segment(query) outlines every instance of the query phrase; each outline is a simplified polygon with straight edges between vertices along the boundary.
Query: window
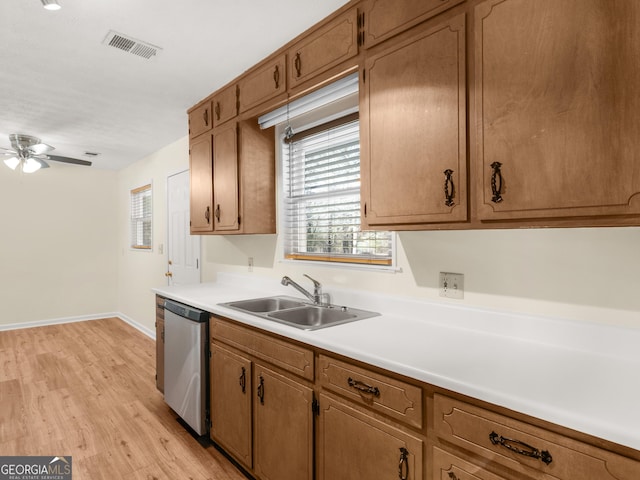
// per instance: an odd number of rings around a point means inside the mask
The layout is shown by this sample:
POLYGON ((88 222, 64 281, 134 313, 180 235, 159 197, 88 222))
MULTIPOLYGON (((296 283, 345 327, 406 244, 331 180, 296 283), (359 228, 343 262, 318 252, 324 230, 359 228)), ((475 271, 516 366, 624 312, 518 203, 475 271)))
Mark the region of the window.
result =
POLYGON ((360 153, 358 112, 332 121, 295 134, 283 143, 283 169, 285 236, 284 242, 285 258, 299 260, 308 260, 390 266, 393 262, 393 237, 391 232, 360 231, 360 153))
POLYGON ((152 245, 152 195, 151 183, 147 185, 131 190, 130 195, 130 216, 131 220, 130 233, 130 244, 133 249, 151 249, 152 245))

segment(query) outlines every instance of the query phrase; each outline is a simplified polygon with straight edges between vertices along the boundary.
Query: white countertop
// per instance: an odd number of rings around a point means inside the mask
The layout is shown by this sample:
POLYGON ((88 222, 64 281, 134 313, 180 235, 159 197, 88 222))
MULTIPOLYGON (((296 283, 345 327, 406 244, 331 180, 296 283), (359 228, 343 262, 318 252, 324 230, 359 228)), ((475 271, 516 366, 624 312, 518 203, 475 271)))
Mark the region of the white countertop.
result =
POLYGON ((620 444, 640 451, 640 329, 635 329, 469 308, 356 291, 324 289, 332 293, 332 303, 381 312, 380 316, 313 331, 306 331, 220 306, 220 303, 281 294, 303 298, 293 288, 279 285, 277 280, 230 274, 219 274, 217 283, 157 288, 154 292, 183 303, 419 380, 620 444))

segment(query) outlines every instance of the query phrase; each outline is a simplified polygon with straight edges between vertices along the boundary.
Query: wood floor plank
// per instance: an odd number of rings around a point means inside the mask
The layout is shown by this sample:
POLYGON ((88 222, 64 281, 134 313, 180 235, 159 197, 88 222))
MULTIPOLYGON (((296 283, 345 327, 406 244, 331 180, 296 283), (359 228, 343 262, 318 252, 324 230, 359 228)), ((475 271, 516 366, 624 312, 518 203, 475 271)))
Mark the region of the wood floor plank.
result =
POLYGON ((105 319, 0 332, 0 452, 5 455, 69 455, 73 457, 74 480, 126 479, 131 480, 145 479, 246 480, 245 476, 211 445, 203 446, 184 429, 155 387, 155 342, 118 318, 105 319))

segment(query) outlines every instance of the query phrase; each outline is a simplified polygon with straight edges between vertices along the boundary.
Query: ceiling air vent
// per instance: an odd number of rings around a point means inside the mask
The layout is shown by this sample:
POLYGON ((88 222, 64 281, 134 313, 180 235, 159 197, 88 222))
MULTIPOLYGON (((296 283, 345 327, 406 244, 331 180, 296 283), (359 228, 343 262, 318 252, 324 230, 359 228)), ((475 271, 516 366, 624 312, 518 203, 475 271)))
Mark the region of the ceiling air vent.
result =
POLYGON ((162 49, 159 47, 153 45, 127 36, 114 31, 110 31, 103 42, 103 44, 109 46, 117 48, 129 53, 148 59, 150 59, 160 53, 162 49))

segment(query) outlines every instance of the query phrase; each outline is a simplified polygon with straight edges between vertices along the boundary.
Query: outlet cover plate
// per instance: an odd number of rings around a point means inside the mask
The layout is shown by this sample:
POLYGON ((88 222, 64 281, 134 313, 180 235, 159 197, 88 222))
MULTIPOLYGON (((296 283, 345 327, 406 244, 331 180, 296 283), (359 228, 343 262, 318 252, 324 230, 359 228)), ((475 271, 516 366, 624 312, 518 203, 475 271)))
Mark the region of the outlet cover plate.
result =
POLYGON ((464 275, 459 273, 440 272, 439 281, 439 295, 442 297, 457 299, 464 299, 464 275))

